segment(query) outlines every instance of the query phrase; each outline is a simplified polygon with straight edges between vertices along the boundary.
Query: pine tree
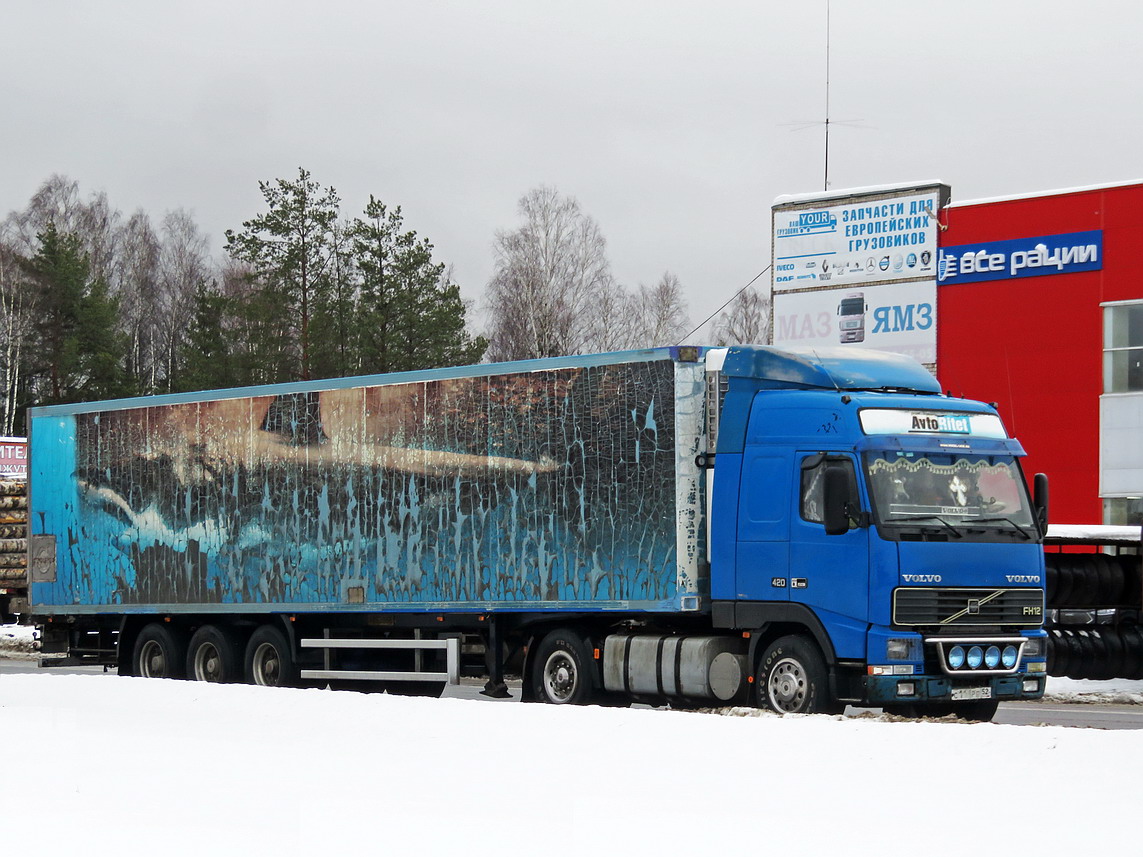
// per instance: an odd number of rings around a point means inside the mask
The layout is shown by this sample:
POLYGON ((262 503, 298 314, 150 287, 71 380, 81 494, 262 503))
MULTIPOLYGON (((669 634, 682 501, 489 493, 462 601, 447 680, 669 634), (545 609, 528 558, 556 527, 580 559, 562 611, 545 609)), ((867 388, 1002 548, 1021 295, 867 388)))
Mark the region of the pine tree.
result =
POLYGON ((390 210, 372 195, 361 217, 349 225, 350 248, 359 278, 356 323, 360 371, 367 373, 402 371, 479 362, 488 343, 482 338, 470 338, 465 325, 466 308, 456 285, 447 278, 445 264, 432 262, 433 244, 404 229, 400 207, 390 210))
POLYGON ((261 294, 251 303, 268 312, 260 313, 260 323, 269 326, 259 331, 269 337, 256 344, 265 350, 264 359, 276 367, 274 380, 308 379, 312 376, 314 343, 311 328, 312 319, 325 310, 331 290, 332 238, 339 212, 339 197, 332 187, 323 190, 305 169, 299 168, 297 181, 261 182, 259 186, 269 210, 265 213, 245 222, 240 232, 226 231, 227 250, 231 258, 251 265, 255 289, 261 294))
POLYGON ((117 327, 118 303, 110 296, 105 280, 91 277, 88 259, 77 236, 60 232, 51 223, 39 236, 39 251, 23 264, 34 288, 34 322, 33 345, 29 350, 34 398, 42 404, 92 400, 128 395, 131 391, 124 368, 125 342, 117 327))

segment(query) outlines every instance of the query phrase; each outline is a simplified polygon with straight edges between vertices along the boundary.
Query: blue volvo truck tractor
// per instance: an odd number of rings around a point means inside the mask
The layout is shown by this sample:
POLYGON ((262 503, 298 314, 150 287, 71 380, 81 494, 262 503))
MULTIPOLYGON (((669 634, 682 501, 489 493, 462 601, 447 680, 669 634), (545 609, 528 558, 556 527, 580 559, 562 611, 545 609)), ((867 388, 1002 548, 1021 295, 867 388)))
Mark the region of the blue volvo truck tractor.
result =
POLYGON ((1040 698, 1045 680, 1043 533, 1046 525, 1047 481, 1030 497, 1019 463, 1024 452, 990 405, 944 396, 930 373, 908 358, 853 348, 800 351, 736 345, 728 348, 679 347, 39 408, 31 410, 28 590, 7 607, 42 628, 42 646, 64 662, 103 663, 130 675, 277 685, 322 685, 436 695, 462 675, 482 675, 489 695, 507 694, 506 676, 520 675, 523 699, 557 703, 756 704, 784 713, 838 711, 848 704, 988 720, 999 701, 1040 698))

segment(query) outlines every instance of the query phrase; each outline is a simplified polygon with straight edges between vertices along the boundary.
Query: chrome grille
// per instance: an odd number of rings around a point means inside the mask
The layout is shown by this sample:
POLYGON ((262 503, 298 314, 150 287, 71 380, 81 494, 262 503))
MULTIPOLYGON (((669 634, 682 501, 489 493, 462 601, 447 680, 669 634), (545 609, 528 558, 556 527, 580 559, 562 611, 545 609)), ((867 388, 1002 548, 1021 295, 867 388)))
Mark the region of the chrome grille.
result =
POLYGON ((997 626, 1040 627, 1043 619, 1044 594, 1042 589, 1032 588, 999 589, 989 588, 937 588, 903 587, 895 590, 893 598, 893 621, 895 625, 948 627, 969 626, 997 626))

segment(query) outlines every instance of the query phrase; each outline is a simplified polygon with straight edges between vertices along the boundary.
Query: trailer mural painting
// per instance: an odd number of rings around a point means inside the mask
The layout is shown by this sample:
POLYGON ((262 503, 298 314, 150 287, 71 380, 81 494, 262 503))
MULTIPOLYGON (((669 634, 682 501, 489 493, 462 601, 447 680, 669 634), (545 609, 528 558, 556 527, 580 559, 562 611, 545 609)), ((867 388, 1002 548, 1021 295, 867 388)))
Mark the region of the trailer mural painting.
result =
POLYGON ((674 364, 662 360, 202 401, 71 415, 46 421, 34 443, 73 452, 75 480, 65 479, 41 501, 49 533, 54 519, 75 524, 57 529, 60 579, 52 588, 90 604, 242 603, 252 605, 322 605, 339 610, 386 603, 397 609, 429 609, 437 603, 536 608, 550 602, 673 603, 681 588, 676 552, 674 364), (115 545, 110 560, 99 544, 115 545))

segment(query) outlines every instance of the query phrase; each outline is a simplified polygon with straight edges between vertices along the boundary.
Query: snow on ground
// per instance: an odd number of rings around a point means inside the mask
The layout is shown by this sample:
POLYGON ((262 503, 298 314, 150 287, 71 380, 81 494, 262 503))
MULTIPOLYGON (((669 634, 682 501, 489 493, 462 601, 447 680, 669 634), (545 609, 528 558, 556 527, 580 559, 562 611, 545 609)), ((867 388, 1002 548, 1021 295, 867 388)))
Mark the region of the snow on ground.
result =
POLYGON ((1033 846, 1039 855, 1082 853, 1138 845, 1129 821, 1135 815, 1135 773, 1143 762, 1143 732, 812 716, 787 718, 737 708, 740 717, 650 709, 574 708, 163 681, 88 675, 0 674, 0 733, 6 738, 0 788, 7 798, 3 854, 59 853, 180 855, 390 853, 417 855, 693 855, 736 853, 939 855, 966 852, 995 854, 1033 846))
POLYGON ((928 855, 964 852, 996 854, 1030 846, 1040 855, 1084 853, 1138 844, 1129 820, 1135 812, 1135 773, 1143 759, 1143 732, 931 722, 888 722, 836 717, 723 716, 662 710, 500 705, 471 701, 73 675, 0 675, 0 730, 7 737, 1 779, 8 797, 3 853, 164 854, 397 854, 694 855, 729 853, 928 855))

